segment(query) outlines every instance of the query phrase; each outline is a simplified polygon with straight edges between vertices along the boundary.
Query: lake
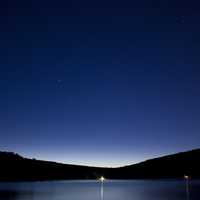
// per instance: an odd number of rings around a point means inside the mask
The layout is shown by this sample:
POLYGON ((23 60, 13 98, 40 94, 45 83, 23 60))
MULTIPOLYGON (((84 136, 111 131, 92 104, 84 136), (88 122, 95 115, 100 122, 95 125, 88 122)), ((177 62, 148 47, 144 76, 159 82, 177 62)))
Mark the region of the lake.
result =
POLYGON ((106 180, 103 185, 98 181, 63 181, 29 182, 1 183, 0 184, 0 200, 200 200, 200 181, 196 180, 190 180, 188 186, 184 180, 153 180, 155 181, 147 180, 133 180, 129 181, 125 180, 106 180))

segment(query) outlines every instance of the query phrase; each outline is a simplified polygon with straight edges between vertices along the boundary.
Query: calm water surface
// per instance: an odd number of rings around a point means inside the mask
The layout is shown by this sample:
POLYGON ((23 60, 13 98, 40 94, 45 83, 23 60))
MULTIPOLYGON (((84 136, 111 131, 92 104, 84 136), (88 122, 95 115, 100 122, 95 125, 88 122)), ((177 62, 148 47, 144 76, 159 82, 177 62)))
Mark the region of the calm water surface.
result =
POLYGON ((138 180, 126 181, 116 181, 108 180, 102 185, 97 181, 63 181, 41 182, 32 182, 10 183, 0 183, 0 200, 200 200, 200 181, 194 180, 190 181, 188 187, 184 181, 173 180, 163 181, 138 180))

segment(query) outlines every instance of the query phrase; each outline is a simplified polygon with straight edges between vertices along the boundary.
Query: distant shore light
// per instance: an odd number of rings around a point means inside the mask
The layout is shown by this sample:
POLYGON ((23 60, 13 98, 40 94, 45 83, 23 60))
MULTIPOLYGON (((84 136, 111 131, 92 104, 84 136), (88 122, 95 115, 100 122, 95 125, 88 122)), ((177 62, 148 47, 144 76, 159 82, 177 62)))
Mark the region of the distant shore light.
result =
POLYGON ((189 176, 188 175, 184 175, 184 179, 189 179, 189 176))
POLYGON ((102 183, 105 179, 102 175, 99 179, 102 183))

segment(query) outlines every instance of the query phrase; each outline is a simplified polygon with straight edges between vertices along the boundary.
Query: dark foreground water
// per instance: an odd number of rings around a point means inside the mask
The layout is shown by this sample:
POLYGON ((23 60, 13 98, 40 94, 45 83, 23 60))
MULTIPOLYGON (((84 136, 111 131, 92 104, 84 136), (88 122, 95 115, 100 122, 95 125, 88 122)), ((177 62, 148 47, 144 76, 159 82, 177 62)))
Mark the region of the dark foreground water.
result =
POLYGON ((188 186, 184 181, 171 180, 165 181, 136 180, 130 181, 116 181, 108 180, 104 182, 103 186, 97 181, 63 181, 41 182, 32 182, 10 183, 0 183, 0 200, 200 200, 200 181, 194 180, 190 181, 188 186))

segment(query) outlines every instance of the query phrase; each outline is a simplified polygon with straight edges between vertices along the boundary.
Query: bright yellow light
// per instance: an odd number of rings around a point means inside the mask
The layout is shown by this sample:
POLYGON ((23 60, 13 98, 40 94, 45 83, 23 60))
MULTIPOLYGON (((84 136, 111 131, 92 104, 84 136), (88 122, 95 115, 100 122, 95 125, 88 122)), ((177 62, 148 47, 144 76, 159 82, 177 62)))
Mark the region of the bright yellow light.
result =
POLYGON ((99 179, 102 183, 105 179, 102 175, 99 179))

